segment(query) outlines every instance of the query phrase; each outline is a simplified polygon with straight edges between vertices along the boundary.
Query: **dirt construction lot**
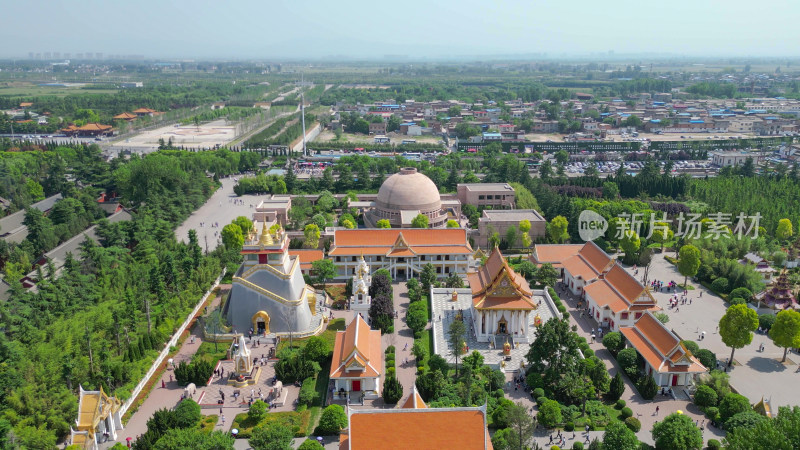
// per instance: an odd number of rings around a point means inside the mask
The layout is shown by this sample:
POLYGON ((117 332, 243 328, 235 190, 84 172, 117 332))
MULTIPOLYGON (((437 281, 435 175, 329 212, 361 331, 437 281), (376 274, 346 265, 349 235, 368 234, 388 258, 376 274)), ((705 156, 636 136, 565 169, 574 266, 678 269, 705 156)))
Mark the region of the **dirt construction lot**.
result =
POLYGON ((222 119, 197 126, 193 125, 186 125, 178 126, 172 125, 145 131, 134 136, 114 143, 112 148, 129 149, 138 152, 149 152, 157 149, 159 145, 159 139, 163 139, 165 143, 172 139, 173 145, 188 148, 212 148, 218 145, 224 145, 236 138, 236 126, 227 124, 226 120, 222 119))

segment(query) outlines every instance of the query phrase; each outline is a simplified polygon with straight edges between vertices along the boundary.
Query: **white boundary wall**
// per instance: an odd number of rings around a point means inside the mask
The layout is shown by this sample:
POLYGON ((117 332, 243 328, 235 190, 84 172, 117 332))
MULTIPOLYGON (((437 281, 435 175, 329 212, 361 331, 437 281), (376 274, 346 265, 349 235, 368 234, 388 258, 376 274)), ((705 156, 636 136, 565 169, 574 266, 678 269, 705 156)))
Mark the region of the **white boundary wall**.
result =
POLYGON ((201 298, 201 299, 183 323, 173 335, 140 382, 136 386, 132 392, 130 397, 122 405, 119 413, 121 417, 126 413, 143 389, 170 352, 170 348, 176 345, 179 338, 206 302, 207 298, 218 285, 226 272, 224 268, 222 272, 209 289, 201 298))

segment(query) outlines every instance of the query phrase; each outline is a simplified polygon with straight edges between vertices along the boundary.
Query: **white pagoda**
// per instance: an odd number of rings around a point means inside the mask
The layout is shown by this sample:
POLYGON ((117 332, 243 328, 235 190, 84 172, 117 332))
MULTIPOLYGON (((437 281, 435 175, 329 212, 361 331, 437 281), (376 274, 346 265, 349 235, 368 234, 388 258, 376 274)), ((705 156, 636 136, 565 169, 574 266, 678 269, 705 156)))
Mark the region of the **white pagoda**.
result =
POLYGON ((371 298, 369 294, 369 287, 371 284, 371 275, 369 272, 369 266, 362 255, 360 259, 354 275, 352 279, 352 294, 350 300, 350 309, 357 312, 368 312, 371 302, 371 298))

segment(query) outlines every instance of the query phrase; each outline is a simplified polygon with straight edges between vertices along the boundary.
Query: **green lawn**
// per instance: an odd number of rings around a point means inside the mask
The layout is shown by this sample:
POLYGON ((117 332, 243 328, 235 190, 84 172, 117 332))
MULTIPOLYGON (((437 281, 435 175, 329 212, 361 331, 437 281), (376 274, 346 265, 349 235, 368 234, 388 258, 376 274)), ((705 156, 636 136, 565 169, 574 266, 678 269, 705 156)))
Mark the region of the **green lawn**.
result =
MULTIPOLYGON (((427 372, 428 368, 428 360, 433 353, 433 344, 432 346, 433 338, 432 334, 433 332, 432 328, 422 332, 422 335, 417 339, 414 340, 422 343, 423 347, 427 349, 428 356, 425 358, 424 362, 427 372)), ((428 300, 427 296, 422 296, 421 302, 425 302, 427 306, 428 315, 428 319, 432 318, 431 306, 428 300)))
MULTIPOLYGON (((621 414, 621 410, 619 410, 614 407, 615 403, 607 403, 603 402, 603 408, 607 411, 610 421, 623 421, 621 414)), ((574 421, 575 429, 578 430, 583 430, 586 425, 586 420, 590 417, 586 416, 583 416, 574 421)), ((595 426, 592 430, 604 430, 606 427, 599 427, 595 426)))
POLYGON ((215 352, 215 343, 203 341, 192 359, 194 360, 202 359, 209 362, 215 366, 218 360, 227 358, 227 350, 230 343, 216 343, 217 349, 215 352))
MULTIPOLYGON (((328 342, 332 351, 335 340, 336 332, 342 331, 346 328, 345 319, 341 318, 330 320, 327 327, 328 328, 319 335, 328 342)), ((302 349, 305 345, 305 339, 294 339, 293 346, 295 348, 302 349)), ((290 341, 286 338, 282 338, 277 350, 279 351, 288 346, 290 341)))
POLYGON ((316 401, 314 405, 307 410, 310 412, 308 431, 310 433, 315 429, 318 420, 325 405, 325 402, 328 390, 331 360, 329 358, 321 367, 320 371, 316 378, 315 388, 317 395, 316 401))
POLYGON ((210 415, 208 416, 204 416, 198 426, 200 430, 207 434, 212 432, 218 420, 219 416, 217 415, 210 415))

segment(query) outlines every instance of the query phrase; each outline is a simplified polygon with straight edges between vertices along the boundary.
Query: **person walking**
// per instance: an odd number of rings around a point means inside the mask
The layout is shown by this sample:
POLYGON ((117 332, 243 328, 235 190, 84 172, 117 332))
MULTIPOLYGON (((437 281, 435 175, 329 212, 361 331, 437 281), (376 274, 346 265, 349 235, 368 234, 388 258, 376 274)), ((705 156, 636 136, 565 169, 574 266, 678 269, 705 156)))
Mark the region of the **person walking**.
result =
POLYGON ((660 407, 658 406, 657 406, 655 411, 655 415, 658 415, 660 407))

